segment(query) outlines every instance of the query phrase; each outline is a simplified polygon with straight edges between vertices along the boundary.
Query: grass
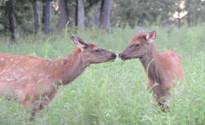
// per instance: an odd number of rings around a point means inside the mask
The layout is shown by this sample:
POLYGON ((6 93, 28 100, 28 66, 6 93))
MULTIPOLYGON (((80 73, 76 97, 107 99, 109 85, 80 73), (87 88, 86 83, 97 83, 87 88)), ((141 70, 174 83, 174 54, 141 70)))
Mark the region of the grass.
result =
MULTIPOLYGON (((172 90, 171 107, 171 111, 167 113, 163 113, 154 103, 151 93, 146 90, 147 84, 147 78, 141 65, 138 60, 131 60, 124 62, 118 59, 114 62, 104 63, 105 64, 92 65, 79 77, 70 84, 60 88, 56 96, 46 109, 45 109, 39 114, 34 122, 27 122, 29 115, 20 104, 0 98, 0 125, 84 125, 204 125, 205 121, 205 73, 205 68, 204 64, 205 60, 205 40, 204 29, 205 25, 203 24, 193 27, 183 27, 179 29, 172 27, 163 27, 153 26, 146 29, 152 29, 157 31, 157 44, 161 51, 170 50, 176 50, 182 56, 186 74, 186 79, 174 89, 172 90)), ((30 36, 23 38, 15 45, 7 45, 4 38, 0 39, 0 51, 24 55, 42 56, 48 58, 60 58, 66 55, 72 51, 73 46, 68 37, 69 33, 64 33, 66 34, 47 37, 39 35, 37 39, 32 36, 30 36)), ((107 34, 101 31, 93 29, 77 32, 77 34, 86 40, 94 42, 103 47, 119 53, 125 48, 130 40, 136 33, 136 29, 127 28, 123 29, 115 28, 111 33, 107 34)))

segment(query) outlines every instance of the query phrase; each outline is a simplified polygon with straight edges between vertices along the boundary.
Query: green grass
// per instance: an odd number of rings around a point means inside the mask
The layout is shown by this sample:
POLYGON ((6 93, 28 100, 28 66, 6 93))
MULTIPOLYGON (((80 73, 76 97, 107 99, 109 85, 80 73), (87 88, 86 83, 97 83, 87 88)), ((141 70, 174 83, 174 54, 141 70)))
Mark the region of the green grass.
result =
MULTIPOLYGON (((138 60, 131 60, 124 62, 118 59, 114 62, 104 63, 105 64, 92 65, 79 77, 70 84, 59 89, 58 93, 52 102, 37 116, 36 121, 29 123, 27 120, 29 115, 20 104, 0 98, 0 125, 86 125, 204 125, 205 121, 205 65, 205 38, 204 31, 205 25, 202 24, 195 27, 183 27, 179 29, 172 27, 166 27, 168 28, 153 26, 146 29, 157 30, 157 40, 158 48, 163 51, 170 50, 176 50, 182 56, 186 74, 186 79, 174 89, 172 90, 171 107, 171 111, 167 113, 163 113, 154 103, 151 93, 146 90, 147 84, 147 78, 141 65, 138 60)), ((41 35, 36 38, 34 36, 30 36, 20 39, 18 44, 12 45, 7 45, 7 39, 5 38, 0 39, 0 51, 24 55, 42 56, 48 58, 60 58, 70 53, 73 49, 73 45, 68 37, 69 33, 66 33, 62 35, 55 35, 48 38, 42 35, 41 35)), ((77 34, 88 41, 92 41, 103 47, 114 51, 117 53, 121 52, 127 45, 131 38, 136 34, 137 30, 128 28, 124 29, 115 28, 112 32, 108 34, 98 30, 92 29, 84 31, 79 31, 77 34)))

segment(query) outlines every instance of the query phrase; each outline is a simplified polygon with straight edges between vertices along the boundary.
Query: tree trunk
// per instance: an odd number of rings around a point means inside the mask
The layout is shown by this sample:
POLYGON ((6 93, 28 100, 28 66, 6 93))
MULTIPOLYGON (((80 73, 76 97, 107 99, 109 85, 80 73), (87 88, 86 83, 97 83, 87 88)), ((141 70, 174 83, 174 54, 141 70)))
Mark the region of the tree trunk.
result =
POLYGON ((52 12, 52 0, 46 0, 43 6, 43 20, 44 28, 44 32, 47 34, 51 32, 51 26, 52 12))
POLYGON ((68 15, 69 17, 68 11, 67 0, 59 0, 59 10, 60 14, 58 20, 57 29, 58 31, 62 31, 65 27, 67 22, 68 22, 68 15))
POLYGON ((84 0, 76 0, 76 21, 75 19, 76 26, 78 26, 80 28, 84 28, 85 26, 85 22, 84 24, 85 19, 84 4, 84 0))
POLYGON ((188 0, 186 2, 186 10, 188 11, 187 18, 187 22, 190 27, 191 25, 191 11, 190 13, 191 9, 190 8, 191 2, 192 1, 188 0))
POLYGON ((94 23, 96 26, 97 28, 100 24, 100 20, 99 22, 100 16, 100 11, 99 7, 96 7, 94 8, 95 12, 94 16, 93 20, 94 18, 94 23))
POLYGON ((111 29, 111 25, 110 21, 112 10, 112 0, 102 0, 100 14, 100 26, 106 30, 108 33, 111 29))
POLYGON ((16 1, 14 0, 8 0, 6 3, 7 9, 6 10, 8 15, 9 29, 9 30, 11 34, 11 39, 14 43, 16 40, 16 20, 15 9, 15 5, 16 1))
POLYGON ((35 0, 33 4, 34 19, 34 31, 36 35, 39 31, 40 25, 40 9, 41 11, 40 2, 37 0, 35 0))

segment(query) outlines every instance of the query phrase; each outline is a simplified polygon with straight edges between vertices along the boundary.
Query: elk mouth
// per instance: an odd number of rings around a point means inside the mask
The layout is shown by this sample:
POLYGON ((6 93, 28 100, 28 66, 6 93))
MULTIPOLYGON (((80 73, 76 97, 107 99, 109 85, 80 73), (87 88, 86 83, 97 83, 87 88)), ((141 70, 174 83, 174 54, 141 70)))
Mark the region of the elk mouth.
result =
POLYGON ((119 54, 119 57, 124 61, 130 59, 132 58, 130 57, 129 57, 123 54, 119 54))
POLYGON ((143 57, 141 56, 131 57, 121 54, 119 54, 119 57, 124 61, 136 58, 137 60, 137 58, 140 59, 143 57))

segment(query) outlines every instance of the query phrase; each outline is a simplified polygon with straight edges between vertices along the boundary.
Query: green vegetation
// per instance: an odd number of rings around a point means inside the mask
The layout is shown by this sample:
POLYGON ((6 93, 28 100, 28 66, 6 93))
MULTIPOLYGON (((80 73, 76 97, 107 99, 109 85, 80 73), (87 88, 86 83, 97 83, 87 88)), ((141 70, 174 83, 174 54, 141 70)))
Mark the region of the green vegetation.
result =
MULTIPOLYGON (((176 50, 182 57, 186 73, 186 80, 180 83, 172 92, 173 95, 171 99, 171 111, 167 113, 161 112, 152 99, 152 94, 146 90, 147 84, 147 78, 141 65, 138 60, 131 60, 124 62, 118 59, 114 62, 104 63, 105 64, 92 65, 79 77, 69 85, 60 88, 57 95, 47 108, 40 113, 34 122, 29 123, 27 120, 29 115, 20 104, 0 98, 0 125, 78 125, 204 125, 205 121, 205 73, 205 68, 204 64, 205 60, 205 40, 204 29, 205 25, 201 23, 201 25, 189 28, 185 26, 179 29, 174 27, 165 28, 156 26, 150 27, 146 29, 152 29, 157 31, 157 44, 161 51, 170 50, 176 50)), ((66 33, 62 35, 56 35, 48 37, 40 36, 36 38, 33 36, 29 36, 20 40, 18 44, 10 45, 6 44, 7 38, 0 38, 0 51, 18 54, 40 56, 48 58, 60 58, 72 52, 73 47, 71 41, 68 37, 70 33, 66 33)), ((118 53, 122 51, 137 31, 129 28, 121 29, 114 28, 112 32, 108 34, 102 31, 94 29, 90 29, 86 31, 77 32, 77 34, 86 40, 95 42, 99 45, 105 48, 110 49, 118 53)))

